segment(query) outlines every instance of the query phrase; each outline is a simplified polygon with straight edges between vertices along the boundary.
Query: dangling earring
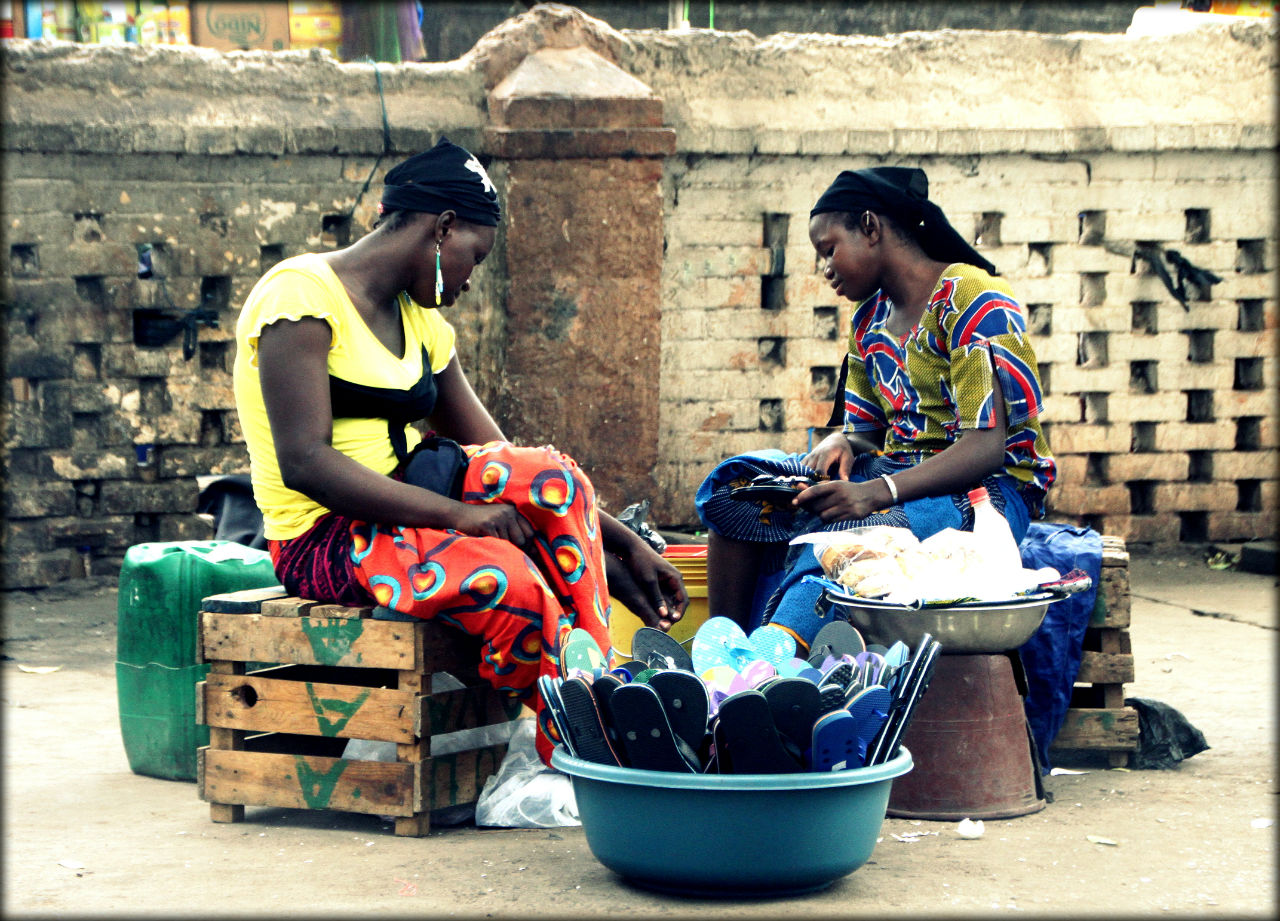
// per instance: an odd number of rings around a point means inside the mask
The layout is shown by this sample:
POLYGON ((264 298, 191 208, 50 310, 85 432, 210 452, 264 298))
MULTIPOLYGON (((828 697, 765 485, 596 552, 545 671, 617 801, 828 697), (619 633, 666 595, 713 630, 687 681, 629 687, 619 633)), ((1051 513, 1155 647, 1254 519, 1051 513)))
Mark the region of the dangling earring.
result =
POLYGON ((441 255, 439 242, 437 243, 436 250, 436 266, 435 289, 435 305, 438 307, 442 305, 442 297, 444 290, 444 285, 441 266, 441 255))

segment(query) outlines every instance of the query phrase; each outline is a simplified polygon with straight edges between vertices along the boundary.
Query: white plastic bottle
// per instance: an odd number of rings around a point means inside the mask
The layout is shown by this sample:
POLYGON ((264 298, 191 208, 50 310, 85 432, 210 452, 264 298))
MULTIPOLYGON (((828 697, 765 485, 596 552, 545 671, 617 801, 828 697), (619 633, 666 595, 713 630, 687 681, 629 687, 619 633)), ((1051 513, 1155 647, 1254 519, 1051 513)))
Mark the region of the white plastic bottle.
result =
POLYGON ((996 570, 1007 574, 1011 579, 1017 576, 1023 568, 1019 549, 1006 520, 994 506, 985 487, 978 487, 967 494, 974 513, 973 532, 982 549, 984 559, 996 570))

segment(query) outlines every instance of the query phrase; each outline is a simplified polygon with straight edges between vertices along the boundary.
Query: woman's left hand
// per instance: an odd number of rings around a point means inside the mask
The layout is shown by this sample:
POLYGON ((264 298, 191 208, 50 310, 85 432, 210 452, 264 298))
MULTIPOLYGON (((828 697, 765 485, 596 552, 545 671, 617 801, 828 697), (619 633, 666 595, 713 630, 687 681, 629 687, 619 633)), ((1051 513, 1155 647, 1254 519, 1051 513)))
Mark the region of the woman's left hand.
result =
POLYGON ((666 632, 681 618, 688 604, 688 596, 679 573, 672 565, 637 537, 637 541, 620 556, 606 551, 606 576, 610 595, 623 604, 646 625, 666 632))
POLYGON ((825 523, 863 518, 873 513, 887 508, 893 504, 886 485, 879 478, 864 482, 833 480, 819 483, 802 491, 794 501, 808 512, 820 516, 825 523))

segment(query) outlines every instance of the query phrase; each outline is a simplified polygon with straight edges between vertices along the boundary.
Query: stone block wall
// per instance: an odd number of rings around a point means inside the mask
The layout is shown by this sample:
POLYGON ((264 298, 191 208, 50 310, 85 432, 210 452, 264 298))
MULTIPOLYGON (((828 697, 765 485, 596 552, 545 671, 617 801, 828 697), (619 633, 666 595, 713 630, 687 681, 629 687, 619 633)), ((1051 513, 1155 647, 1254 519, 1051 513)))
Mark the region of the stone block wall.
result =
POLYGON ((1274 44, 1262 23, 1159 39, 952 32, 869 38, 616 31, 569 8, 545 4, 496 30, 461 61, 421 65, 336 64, 324 53, 85 47, 52 42, 5 42, 3 157, 5 352, 4 583, 11 588, 52 583, 90 566, 110 574, 133 542, 209 537, 210 525, 196 514, 199 476, 248 469, 229 387, 234 325, 241 300, 266 266, 298 252, 342 246, 371 227, 382 174, 444 133, 483 156, 504 197, 515 188, 538 194, 510 206, 537 235, 512 251, 505 228, 456 317, 460 354, 483 400, 506 415, 498 421, 528 444, 545 441, 521 422, 579 410, 600 415, 552 433, 558 446, 592 460, 613 511, 652 488, 656 525, 695 526, 692 493, 711 465, 734 452, 770 444, 798 451, 824 432, 849 313, 820 281, 806 232, 809 205, 840 169, 883 163, 922 165, 946 213, 1008 276, 1027 307, 1047 394, 1047 428, 1061 468, 1051 513, 1138 541, 1245 539, 1275 532, 1276 374, 1274 44), (553 87, 515 137, 496 115, 494 87, 539 48, 588 49, 644 86, 661 108, 631 99, 621 106, 559 106, 553 87), (1134 251, 1173 250, 1223 279, 1178 304, 1134 251), (587 365, 557 362, 555 375, 540 374, 538 356, 559 342, 597 349, 587 365), (184 333, 164 326, 196 309, 202 319, 184 357, 184 333), (603 168, 625 194, 590 196, 603 168), (153 277, 138 278, 138 245, 151 246, 153 277), (557 110, 589 119, 571 132, 556 130, 557 110), (645 113, 637 132, 611 121, 622 110, 645 113), (607 335, 591 340, 590 317, 610 317, 607 335), (591 219, 577 232, 565 224, 581 211, 591 219))

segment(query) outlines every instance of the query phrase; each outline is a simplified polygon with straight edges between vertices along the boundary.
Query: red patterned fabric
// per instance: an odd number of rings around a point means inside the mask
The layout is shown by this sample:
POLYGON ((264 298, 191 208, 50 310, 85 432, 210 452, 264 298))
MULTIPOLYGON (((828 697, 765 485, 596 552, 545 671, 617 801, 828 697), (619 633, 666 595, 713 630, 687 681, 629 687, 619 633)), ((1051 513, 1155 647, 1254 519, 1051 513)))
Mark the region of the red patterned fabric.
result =
POLYGON ((387 609, 426 619, 441 619, 483 640, 480 676, 519 699, 536 702, 538 751, 547 764, 557 735, 550 715, 536 695, 536 680, 541 674, 558 675, 560 644, 573 628, 587 629, 607 656, 611 656, 607 614, 609 608, 599 519, 592 485, 573 459, 551 448, 527 448, 498 442, 464 447, 470 457, 461 501, 472 503, 502 502, 515 505, 534 527, 537 537, 525 550, 498 538, 468 536, 452 530, 386 526, 346 520, 346 560, 336 560, 318 540, 334 531, 319 524, 304 536, 272 546, 273 560, 292 560, 300 575, 277 572, 288 589, 290 577, 302 585, 341 583, 346 569, 357 583, 341 587, 360 590, 387 609))

